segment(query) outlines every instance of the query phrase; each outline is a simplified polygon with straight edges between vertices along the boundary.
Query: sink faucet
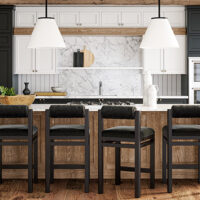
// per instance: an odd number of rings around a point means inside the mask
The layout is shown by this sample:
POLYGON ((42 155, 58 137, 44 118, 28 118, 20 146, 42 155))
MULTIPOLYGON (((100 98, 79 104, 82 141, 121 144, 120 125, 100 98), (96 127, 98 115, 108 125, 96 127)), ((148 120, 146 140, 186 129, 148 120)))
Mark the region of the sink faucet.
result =
POLYGON ((102 94, 102 81, 99 81, 99 96, 103 95, 102 94))

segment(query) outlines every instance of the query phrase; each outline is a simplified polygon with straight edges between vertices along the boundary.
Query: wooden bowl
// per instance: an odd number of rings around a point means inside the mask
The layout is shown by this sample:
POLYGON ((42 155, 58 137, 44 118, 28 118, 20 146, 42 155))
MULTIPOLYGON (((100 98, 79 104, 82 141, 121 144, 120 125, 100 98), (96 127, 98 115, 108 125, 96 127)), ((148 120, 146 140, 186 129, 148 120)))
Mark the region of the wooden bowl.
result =
POLYGON ((25 105, 29 106, 30 105, 34 102, 36 95, 17 95, 15 96, 0 96, 0 104, 11 105, 25 105))

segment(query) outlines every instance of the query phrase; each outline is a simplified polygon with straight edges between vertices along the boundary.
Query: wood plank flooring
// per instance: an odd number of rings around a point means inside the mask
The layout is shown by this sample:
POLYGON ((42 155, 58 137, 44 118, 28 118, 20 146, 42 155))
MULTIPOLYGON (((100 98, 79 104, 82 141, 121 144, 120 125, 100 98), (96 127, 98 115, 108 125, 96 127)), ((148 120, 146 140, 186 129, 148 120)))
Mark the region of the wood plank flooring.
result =
MULTIPOLYGON (((31 195, 27 193, 27 180, 5 180, 0 186, 0 200, 134 200, 134 181, 123 180, 120 186, 114 186, 114 180, 105 180, 104 194, 99 195, 97 192, 98 185, 96 180, 92 180, 90 186, 90 193, 86 194, 83 192, 84 188, 84 180, 56 180, 54 184, 51 185, 51 193, 47 194, 44 191, 44 181, 40 180, 38 184, 34 184, 34 191, 31 195)), ((200 200, 200 184, 198 184, 196 180, 174 180, 173 185, 173 193, 168 195, 166 185, 162 184, 160 180, 156 181, 156 189, 149 189, 149 180, 142 180, 142 189, 141 194, 142 194, 140 199, 145 200, 200 200)))

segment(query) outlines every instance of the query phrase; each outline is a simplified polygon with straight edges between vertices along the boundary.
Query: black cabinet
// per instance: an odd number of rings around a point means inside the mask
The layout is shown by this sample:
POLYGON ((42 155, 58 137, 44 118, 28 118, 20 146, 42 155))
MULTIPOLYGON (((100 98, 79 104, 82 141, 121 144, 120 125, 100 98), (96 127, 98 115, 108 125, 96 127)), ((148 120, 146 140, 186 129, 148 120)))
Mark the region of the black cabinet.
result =
POLYGON ((13 11, 14 7, 12 6, 6 6, 2 5, 1 7, 0 5, 0 85, 2 85, 8 87, 12 87, 12 81, 13 77, 12 70, 12 47, 13 27, 13 11))
POLYGON ((189 57, 193 57, 195 56, 200 57, 200 6, 188 6, 187 11, 187 27, 188 45, 188 55, 189 57))

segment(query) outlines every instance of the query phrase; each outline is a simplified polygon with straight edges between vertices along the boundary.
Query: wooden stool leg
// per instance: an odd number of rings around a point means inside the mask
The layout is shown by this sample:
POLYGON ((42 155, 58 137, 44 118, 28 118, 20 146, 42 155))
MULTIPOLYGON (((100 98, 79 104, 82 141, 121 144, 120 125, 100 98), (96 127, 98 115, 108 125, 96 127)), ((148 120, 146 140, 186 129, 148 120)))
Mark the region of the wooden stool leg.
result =
POLYGON ((54 163, 54 145, 51 145, 50 148, 50 183, 53 183, 54 181, 54 165, 53 167, 54 163))
POLYGON ((166 178, 166 171, 167 167, 166 162, 166 140, 163 136, 162 141, 163 141, 162 146, 162 181, 165 185, 167 183, 166 178))
POLYGON ((121 158, 120 153, 120 149, 121 148, 117 147, 115 149, 115 185, 120 185, 120 162, 121 158))
POLYGON ((33 173, 32 168, 33 161, 32 158, 33 160, 32 156, 33 158, 32 153, 33 155, 32 139, 31 142, 29 138, 28 147, 28 193, 32 193, 33 191, 33 179, 32 181, 33 177, 33 173))
POLYGON ((155 138, 154 135, 150 146, 150 171, 151 169, 150 178, 150 187, 151 189, 155 188, 155 138))
POLYGON ((168 139, 168 182, 167 186, 169 187, 167 187, 168 193, 172 193, 172 146, 170 141, 168 139))
POLYGON ((34 183, 38 183, 38 138, 36 138, 34 142, 34 183))

